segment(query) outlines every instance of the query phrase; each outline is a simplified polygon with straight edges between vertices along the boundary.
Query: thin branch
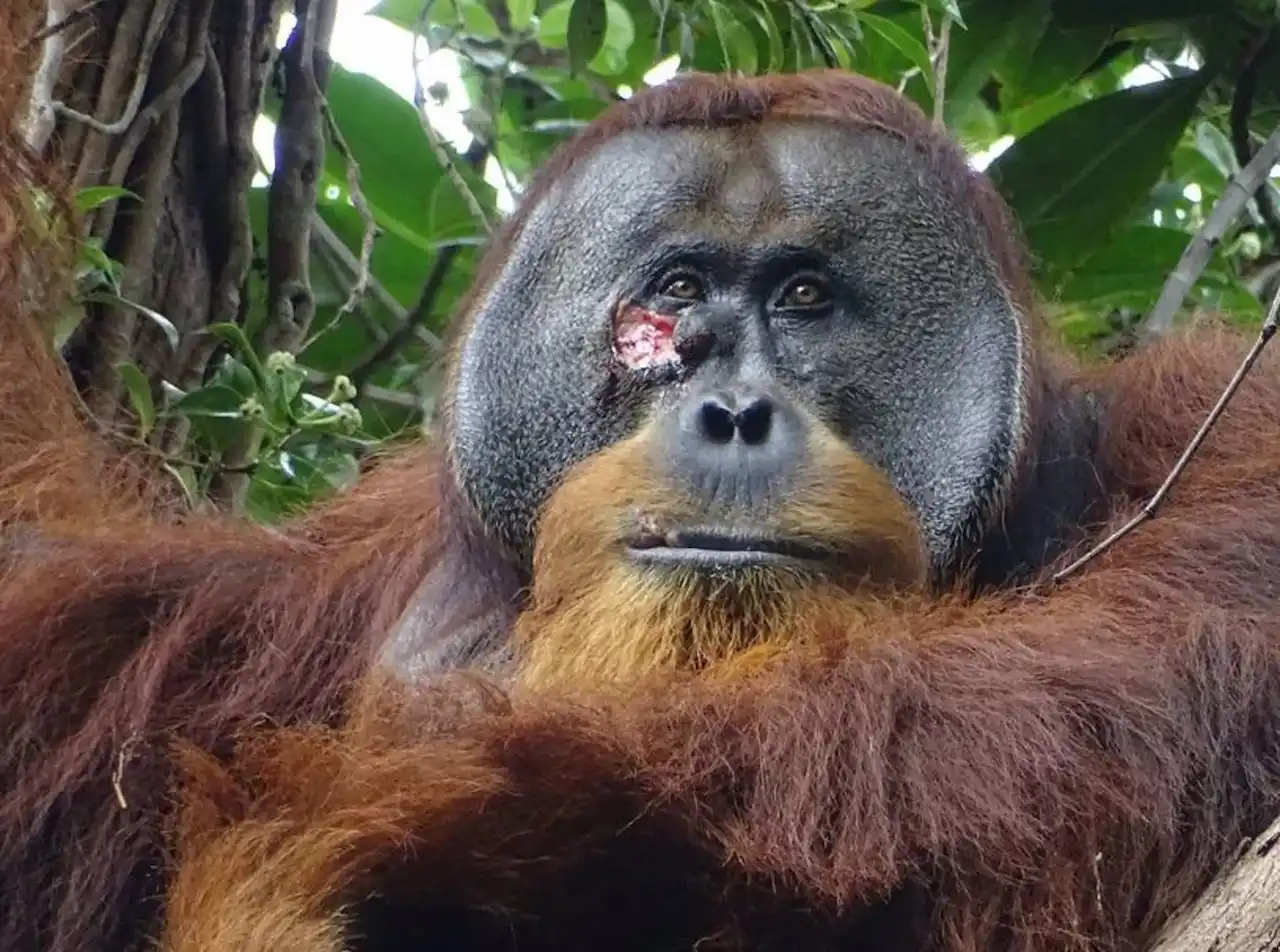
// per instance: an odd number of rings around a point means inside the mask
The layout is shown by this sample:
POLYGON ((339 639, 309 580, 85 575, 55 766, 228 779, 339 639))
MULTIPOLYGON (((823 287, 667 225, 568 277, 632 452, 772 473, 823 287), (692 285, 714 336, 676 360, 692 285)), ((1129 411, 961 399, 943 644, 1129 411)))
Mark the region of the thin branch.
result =
POLYGON ((950 13, 944 13, 937 34, 934 34, 928 9, 922 6, 921 11, 923 19, 924 31, 931 63, 933 67, 933 120, 936 125, 943 126, 945 122, 946 89, 950 41, 953 18, 950 13))
POLYGON ((157 0, 149 20, 140 58, 136 66, 135 82, 123 111, 117 119, 111 122, 103 122, 88 114, 79 112, 59 100, 52 100, 48 105, 56 115, 81 123, 104 135, 115 136, 127 130, 137 116, 146 88, 151 69, 151 65, 175 6, 175 0, 157 0))
POLYGON ((426 94, 421 79, 421 59, 419 44, 426 31, 428 15, 434 0, 426 0, 421 10, 415 27, 412 48, 412 59, 414 86, 413 100, 421 128, 436 159, 440 163, 451 182, 465 201, 472 215, 488 234, 492 230, 492 225, 483 207, 458 169, 441 138, 430 120, 426 106, 426 94))
POLYGON ((378 230, 373 212, 361 188, 361 170, 333 115, 328 103, 325 99, 321 104, 321 110, 331 137, 346 164, 346 179, 349 197, 360 216, 363 227, 360 255, 354 275, 354 280, 347 299, 337 312, 333 324, 355 308, 369 288, 371 279, 371 260, 374 243, 378 230))
POLYGON ((458 245, 450 245, 440 248, 415 307, 401 326, 368 354, 360 359, 348 375, 358 390, 363 388, 368 379, 382 364, 406 345, 416 329, 432 312, 437 298, 451 267, 454 258, 459 250, 458 245))
POLYGON ((1268 314, 1255 341, 1212 409, 1167 476, 1155 493, 1135 516, 1073 562, 1052 576, 1051 583, 1057 584, 1079 571, 1082 567, 1102 554, 1143 523, 1153 518, 1203 442, 1280 324, 1280 288, 1271 302, 1268 314))
MULTIPOLYGON (((204 73, 211 48, 207 36, 214 0, 204 0, 198 16, 197 37, 207 37, 203 41, 197 38, 195 51, 173 79, 138 115, 122 139, 112 163, 108 178, 103 184, 114 186, 123 186, 138 150, 155 124, 178 105, 204 73)), ((100 209, 92 232, 105 238, 111 231, 119 205, 118 201, 109 201, 100 209)))
POLYGON ((1188 243, 1177 266, 1166 281, 1158 300, 1144 323, 1142 334, 1147 339, 1169 331, 1187 295, 1198 280, 1227 229, 1250 199, 1267 181, 1271 170, 1280 160, 1280 127, 1278 126, 1249 162, 1234 175, 1203 225, 1188 243))

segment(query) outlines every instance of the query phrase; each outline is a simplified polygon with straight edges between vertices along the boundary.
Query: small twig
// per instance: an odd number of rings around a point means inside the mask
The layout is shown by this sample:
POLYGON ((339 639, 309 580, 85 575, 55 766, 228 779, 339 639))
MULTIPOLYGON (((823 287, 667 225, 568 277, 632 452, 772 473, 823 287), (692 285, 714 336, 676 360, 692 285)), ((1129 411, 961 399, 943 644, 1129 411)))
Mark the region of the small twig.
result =
POLYGON ((1224 410, 1266 345, 1274 335, 1280 322, 1280 288, 1272 301, 1266 318, 1255 341, 1221 395, 1159 488, 1135 516, 1073 562, 1052 576, 1051 583, 1057 584, 1074 574, 1086 564, 1108 550, 1117 542, 1145 522, 1152 519, 1224 410))
POLYGON ((434 0, 428 0, 423 4, 414 32, 412 48, 412 59, 414 86, 413 100, 422 130, 435 157, 454 186, 458 190, 476 221, 480 224, 486 233, 491 232, 492 226, 483 207, 458 169, 429 117, 426 106, 426 94, 421 79, 421 59, 419 44, 426 31, 428 16, 434 0))
POLYGON ((128 810, 128 802, 123 791, 123 776, 127 760, 132 749, 140 738, 136 732, 129 735, 123 743, 118 753, 111 777, 111 784, 120 808, 124 810, 128 810))
POLYGON ((55 114, 83 124, 103 135, 116 136, 126 131, 136 118, 144 96, 151 70, 151 65, 175 5, 175 0, 158 0, 152 11, 139 60, 136 66, 136 77, 129 98, 121 115, 113 122, 103 122, 88 114, 79 112, 59 100, 50 100, 49 107, 55 114))
POLYGON ((1280 127, 1277 127, 1248 163, 1232 177, 1210 214, 1185 249, 1178 264, 1167 280, 1155 305, 1144 323, 1142 331, 1144 337, 1151 338, 1169 330, 1184 300, 1199 278, 1228 227, 1236 218, 1249 200, 1266 182, 1272 168, 1280 159, 1280 127))
POLYGON ((930 57, 933 67, 934 100, 933 105, 933 119, 936 125, 941 126, 945 124, 944 114, 946 97, 946 88, 949 54, 949 47, 953 18, 950 13, 944 12, 936 38, 932 31, 927 8, 921 8, 924 17, 930 57))
POLYGON ((354 309, 369 288, 371 277, 371 258, 378 229, 374 215, 361 187, 361 172, 360 167, 339 127, 326 99, 320 103, 320 109, 333 142, 346 163, 346 179, 349 197, 360 216, 363 227, 360 255, 352 286, 347 299, 339 309, 333 323, 354 309))
POLYGON ((403 348, 415 331, 430 314, 459 248, 457 245, 447 245, 440 249, 417 302, 404 323, 368 354, 360 359, 348 375, 357 389, 362 389, 372 373, 393 355, 403 348))
POLYGON ((28 48, 41 43, 56 35, 64 32, 77 23, 86 18, 98 7, 102 5, 107 0, 87 0, 79 7, 70 11, 59 20, 56 16, 56 10, 64 5, 58 0, 50 0, 48 16, 45 27, 33 34, 26 44, 28 48))

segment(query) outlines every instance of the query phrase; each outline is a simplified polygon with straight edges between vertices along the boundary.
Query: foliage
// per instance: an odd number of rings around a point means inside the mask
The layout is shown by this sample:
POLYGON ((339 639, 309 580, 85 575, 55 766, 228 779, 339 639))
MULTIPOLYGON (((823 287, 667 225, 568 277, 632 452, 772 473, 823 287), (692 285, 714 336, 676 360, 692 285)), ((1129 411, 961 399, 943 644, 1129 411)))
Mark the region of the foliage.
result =
MULTIPOLYGON (((440 337, 468 285, 487 232, 475 206, 492 222, 501 218, 498 183, 515 195, 553 148, 618 98, 643 85, 655 65, 677 56, 680 68, 753 73, 831 66, 854 69, 892 84, 931 114, 940 115, 973 156, 991 158, 990 174, 1021 218, 1050 313, 1065 336, 1082 347, 1106 349, 1126 339, 1242 161, 1280 122, 1280 28, 1274 0, 669 0, 427 0, 383 0, 369 13, 457 55, 469 100, 463 116, 476 142, 463 154, 423 129, 421 110, 375 80, 335 65, 328 81, 328 138, 316 214, 329 238, 311 258, 310 276, 317 309, 308 337, 296 354, 263 352, 257 331, 270 317, 260 268, 251 273, 243 322, 206 328, 221 344, 201 385, 183 391, 128 364, 121 371, 140 441, 175 414, 192 424, 186 444, 163 460, 195 500, 205 494, 229 447, 254 442, 246 504, 255 517, 269 519, 357 478, 359 456, 430 414, 440 337), (352 299, 365 238, 374 229, 368 288, 352 299)), ((1190 303, 1254 320, 1280 262, 1280 190, 1273 179, 1218 248, 1190 303)), ((85 244, 81 285, 85 301, 125 299, 117 267, 99 245, 85 244)), ((266 247, 270 219, 265 189, 254 188, 249 204, 256 248, 266 247)), ((144 302, 127 302, 171 338, 178 330, 144 302)), ((133 197, 90 188, 81 197, 86 206, 133 197)), ((271 93, 263 106, 267 118, 280 118, 280 98, 271 93)), ((439 85, 423 90, 427 102, 445 93, 439 85)))

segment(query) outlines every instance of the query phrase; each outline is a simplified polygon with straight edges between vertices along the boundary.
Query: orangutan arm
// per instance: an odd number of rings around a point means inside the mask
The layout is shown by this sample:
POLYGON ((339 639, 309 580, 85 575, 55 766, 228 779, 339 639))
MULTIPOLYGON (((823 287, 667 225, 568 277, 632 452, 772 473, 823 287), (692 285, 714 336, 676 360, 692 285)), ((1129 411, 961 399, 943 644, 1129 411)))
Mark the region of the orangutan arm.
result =
POLYGON ((242 901, 271 882, 308 896, 308 923, 328 922, 339 897, 378 893, 356 916, 369 929, 413 924, 448 947, 490 948, 510 934, 566 950, 609 942, 690 943, 705 935, 768 934, 830 936, 950 934, 956 947, 990 948, 1001 928, 1012 928, 1012 949, 1064 949, 1084 935, 1112 942, 1146 939, 1229 859, 1239 842, 1264 826, 1280 792, 1280 645, 1269 587, 1280 568, 1280 503, 1260 498, 1247 515, 1228 500, 1169 513, 1115 557, 1053 596, 889 615, 841 658, 784 667, 740 682, 684 682, 644 696, 579 707, 525 699, 433 738, 443 687, 390 716, 357 720, 346 734, 285 736, 281 748, 262 748, 228 775, 209 768, 187 787, 197 808, 171 920, 177 950, 254 947, 196 942, 213 920, 228 931, 279 916, 280 891, 257 908, 242 901), (278 821, 268 843, 259 828, 216 819, 229 788, 241 790, 237 814, 278 821), (250 791, 262 776, 290 778, 258 800, 250 791), (238 918, 227 916, 226 890, 235 890, 238 918), (848 915, 824 919, 838 904, 848 915))

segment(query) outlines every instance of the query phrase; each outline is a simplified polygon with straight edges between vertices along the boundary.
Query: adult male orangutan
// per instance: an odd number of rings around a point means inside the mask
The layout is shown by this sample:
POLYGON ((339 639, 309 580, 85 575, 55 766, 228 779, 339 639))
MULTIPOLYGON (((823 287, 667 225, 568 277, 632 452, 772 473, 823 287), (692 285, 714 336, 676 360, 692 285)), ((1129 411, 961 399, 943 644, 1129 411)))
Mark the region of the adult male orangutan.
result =
MULTIPOLYGON (((62 952, 379 952, 392 949, 549 950, 1139 950, 1280 807, 1280 384, 1273 361, 1260 361, 1161 516, 1055 589, 1032 585, 1128 515, 1160 482, 1231 374, 1245 343, 1225 331, 1201 328, 1092 369, 1074 367, 1044 334, 1008 210, 958 149, 891 90, 854 74, 819 72, 749 79, 688 75, 619 104, 554 155, 492 246, 456 324, 441 431, 377 464, 357 488, 277 532, 219 517, 172 516, 131 466, 95 443, 77 417, 56 363, 11 293, 0 341, 0 502, 10 530, 0 602, 0 948, 62 952)), ((32 238, 7 250, 8 282, 39 273, 32 238)), ((8 158, 4 189, 20 189, 18 160, 8 158)))

